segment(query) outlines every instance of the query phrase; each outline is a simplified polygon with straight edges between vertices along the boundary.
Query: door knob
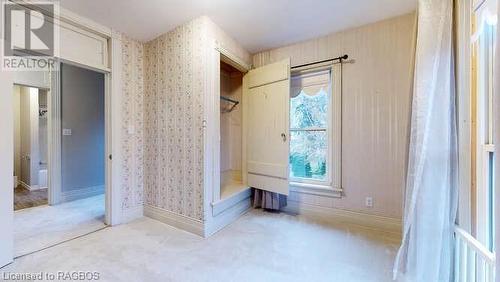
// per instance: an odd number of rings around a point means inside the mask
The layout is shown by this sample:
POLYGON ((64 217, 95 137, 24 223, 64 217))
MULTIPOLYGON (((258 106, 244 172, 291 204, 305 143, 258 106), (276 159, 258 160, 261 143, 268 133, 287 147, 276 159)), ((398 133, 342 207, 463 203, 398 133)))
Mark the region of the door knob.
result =
POLYGON ((286 142, 286 134, 285 133, 281 133, 281 136, 283 140, 283 142, 286 142))

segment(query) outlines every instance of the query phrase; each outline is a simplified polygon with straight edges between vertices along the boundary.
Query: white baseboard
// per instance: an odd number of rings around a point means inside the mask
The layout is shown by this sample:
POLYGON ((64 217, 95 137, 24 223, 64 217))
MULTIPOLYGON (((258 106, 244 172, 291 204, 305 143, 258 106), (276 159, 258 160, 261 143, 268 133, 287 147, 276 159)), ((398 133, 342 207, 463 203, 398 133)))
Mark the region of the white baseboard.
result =
POLYGON ((220 213, 210 219, 210 221, 206 222, 205 227, 205 237, 208 237, 214 234, 235 221, 251 209, 251 201, 249 196, 239 202, 226 209, 220 213))
POLYGON ((310 205, 294 201, 288 201, 288 205, 283 209, 284 211, 308 216, 318 217, 335 220, 343 222, 362 226, 378 230, 397 234, 401 234, 402 228, 402 221, 399 219, 351 211, 339 209, 322 207, 313 205, 310 205))
POLYGON ((148 205, 144 205, 144 215, 151 218, 172 226, 200 236, 205 237, 204 226, 204 222, 185 216, 169 211, 163 209, 148 205))
POLYGON ((122 223, 127 223, 144 216, 144 207, 141 203, 141 205, 135 207, 127 208, 122 210, 122 223))
POLYGON ((18 184, 22 186, 24 188, 30 191, 40 190, 42 189, 46 189, 37 185, 29 185, 24 182, 20 180, 18 180, 18 184))
MULTIPOLYGON (((233 222, 250 210, 251 206, 250 198, 247 198, 220 213, 205 223, 170 211, 148 205, 144 205, 143 215, 172 226, 203 237, 208 237, 214 234, 233 222)), ((331 220, 367 227, 373 229, 400 235, 401 233, 402 224, 400 219, 391 218, 345 210, 329 208, 305 204, 293 201, 289 201, 288 206, 283 209, 283 211, 314 217, 318 217, 331 220)), ((130 212, 130 218, 136 218, 141 216, 140 209, 136 209, 130 212)))
POLYGON ((238 219, 242 215, 246 213, 251 207, 250 197, 245 197, 244 199, 228 208, 227 208, 216 216, 212 218, 209 222, 205 222, 197 220, 169 211, 149 205, 144 204, 143 215, 177 228, 205 238, 210 236, 217 232, 238 219))
POLYGON ((84 188, 74 190, 70 191, 66 191, 61 193, 61 201, 66 202, 87 198, 105 193, 105 186, 103 185, 98 185, 100 186, 95 186, 84 188))
POLYGON ((251 187, 241 191, 225 199, 222 199, 217 202, 211 204, 212 208, 212 214, 214 217, 242 201, 251 197, 252 191, 251 187))

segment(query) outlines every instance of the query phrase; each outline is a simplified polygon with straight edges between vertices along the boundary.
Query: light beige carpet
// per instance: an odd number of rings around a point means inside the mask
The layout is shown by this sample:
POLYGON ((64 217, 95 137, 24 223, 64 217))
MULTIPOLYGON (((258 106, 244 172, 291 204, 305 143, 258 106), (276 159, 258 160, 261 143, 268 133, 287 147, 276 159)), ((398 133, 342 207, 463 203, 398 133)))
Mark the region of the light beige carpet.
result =
POLYGON ((104 220, 105 203, 104 202, 104 195, 101 195, 52 206, 47 205, 19 210, 14 212, 14 252, 16 257, 42 249, 47 247, 105 227, 104 220))
POLYGON ((397 248, 397 239, 393 235, 353 226, 319 223, 303 217, 283 214, 272 214, 254 210, 207 240, 147 218, 143 218, 128 224, 108 228, 89 235, 19 259, 0 271, 17 272, 98 271, 102 281, 316 281, 391 281, 392 265, 397 248))

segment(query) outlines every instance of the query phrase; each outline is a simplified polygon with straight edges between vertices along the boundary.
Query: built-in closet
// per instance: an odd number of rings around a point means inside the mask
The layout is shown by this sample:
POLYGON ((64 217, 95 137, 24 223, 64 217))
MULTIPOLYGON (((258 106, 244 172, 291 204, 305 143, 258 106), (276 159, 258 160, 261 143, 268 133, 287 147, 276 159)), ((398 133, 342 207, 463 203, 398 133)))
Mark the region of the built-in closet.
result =
POLYGON ((239 70, 221 60, 220 67, 220 181, 221 185, 220 192, 220 199, 223 200, 249 188, 243 180, 242 167, 243 146, 242 141, 243 128, 242 89, 242 83, 243 75, 239 70))
POLYGON ((220 54, 217 66, 217 72, 215 90, 216 97, 215 127, 213 134, 214 150, 210 153, 214 155, 213 165, 214 171, 212 207, 212 212, 205 235, 209 235, 233 221, 250 208, 251 189, 254 188, 288 195, 288 106, 290 82, 289 77, 289 60, 283 61, 253 70, 248 66, 243 66, 232 59, 220 54))

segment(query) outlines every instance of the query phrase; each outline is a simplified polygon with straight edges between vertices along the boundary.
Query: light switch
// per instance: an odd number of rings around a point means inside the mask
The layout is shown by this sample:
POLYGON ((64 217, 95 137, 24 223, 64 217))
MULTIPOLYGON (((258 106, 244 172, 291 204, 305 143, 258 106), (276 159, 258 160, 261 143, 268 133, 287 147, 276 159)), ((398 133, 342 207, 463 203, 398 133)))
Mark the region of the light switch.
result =
POLYGON ((72 130, 70 129, 64 128, 62 132, 63 136, 71 136, 72 134, 72 130))
POLYGON ((373 198, 371 197, 366 197, 365 200, 365 206, 369 208, 372 208, 373 206, 373 198))

